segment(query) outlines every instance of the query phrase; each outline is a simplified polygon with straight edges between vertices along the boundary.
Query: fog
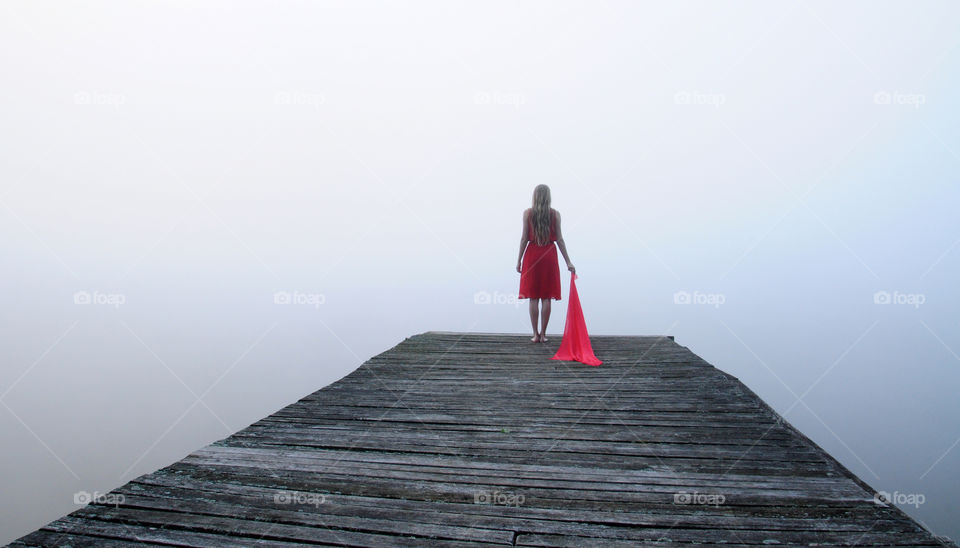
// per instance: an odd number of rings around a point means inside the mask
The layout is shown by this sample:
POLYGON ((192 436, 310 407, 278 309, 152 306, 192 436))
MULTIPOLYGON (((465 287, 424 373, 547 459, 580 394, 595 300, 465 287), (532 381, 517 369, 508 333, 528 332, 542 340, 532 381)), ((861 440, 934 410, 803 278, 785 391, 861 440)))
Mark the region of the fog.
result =
MULTIPOLYGON (((108 491, 213 442, 340 378, 406 337, 428 330, 526 333, 531 330, 515 267, 523 212, 537 183, 550 184, 591 335, 667 335, 749 386, 785 418, 878 491, 922 495, 923 504, 900 506, 934 532, 960 538, 957 516, 960 460, 960 328, 956 282, 960 265, 958 92, 960 5, 953 2, 605 2, 183 2, 5 2, 0 11, 0 124, 0 300, 0 424, 4 502, 0 542, 8 542, 75 509, 74 492, 108 491)), ((562 334, 569 277, 563 272, 563 299, 554 305, 548 333, 562 334)))

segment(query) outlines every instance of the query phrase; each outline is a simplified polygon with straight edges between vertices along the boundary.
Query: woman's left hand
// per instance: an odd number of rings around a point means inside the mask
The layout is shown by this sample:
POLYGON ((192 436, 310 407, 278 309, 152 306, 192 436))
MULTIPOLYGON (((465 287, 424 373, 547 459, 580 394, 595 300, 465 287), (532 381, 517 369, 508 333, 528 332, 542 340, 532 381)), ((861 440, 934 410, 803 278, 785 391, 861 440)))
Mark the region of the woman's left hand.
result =
POLYGON ((521 264, 522 263, 518 261, 517 265, 516 266, 516 270, 518 273, 522 273, 521 264))

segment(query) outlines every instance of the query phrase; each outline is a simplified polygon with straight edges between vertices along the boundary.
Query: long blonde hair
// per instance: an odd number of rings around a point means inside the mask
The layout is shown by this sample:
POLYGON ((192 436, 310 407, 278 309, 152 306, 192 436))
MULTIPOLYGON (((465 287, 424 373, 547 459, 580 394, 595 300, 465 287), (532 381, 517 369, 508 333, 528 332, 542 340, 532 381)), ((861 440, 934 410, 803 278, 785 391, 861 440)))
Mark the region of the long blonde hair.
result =
POLYGON ((551 199, 550 190, 548 186, 544 184, 540 184, 535 187, 533 194, 531 218, 535 237, 535 241, 537 245, 546 245, 549 241, 551 229, 551 199))

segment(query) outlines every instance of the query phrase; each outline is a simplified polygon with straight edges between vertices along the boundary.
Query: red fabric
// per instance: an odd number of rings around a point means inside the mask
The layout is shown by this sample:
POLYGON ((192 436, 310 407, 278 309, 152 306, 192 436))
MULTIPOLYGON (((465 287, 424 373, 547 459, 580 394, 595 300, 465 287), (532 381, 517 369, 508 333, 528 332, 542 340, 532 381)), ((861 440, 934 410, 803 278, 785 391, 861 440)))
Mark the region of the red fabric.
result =
POLYGON ((546 245, 540 246, 535 243, 535 234, 532 224, 532 214, 528 224, 528 242, 522 259, 521 274, 518 299, 533 298, 547 298, 561 300, 561 285, 556 246, 555 219, 551 210, 550 240, 546 245))
POLYGON ((578 361, 588 365, 599 366, 602 362, 594 354, 585 323, 578 295, 574 281, 577 277, 575 273, 571 272, 568 309, 563 336, 560 347, 552 359, 570 361, 578 361))

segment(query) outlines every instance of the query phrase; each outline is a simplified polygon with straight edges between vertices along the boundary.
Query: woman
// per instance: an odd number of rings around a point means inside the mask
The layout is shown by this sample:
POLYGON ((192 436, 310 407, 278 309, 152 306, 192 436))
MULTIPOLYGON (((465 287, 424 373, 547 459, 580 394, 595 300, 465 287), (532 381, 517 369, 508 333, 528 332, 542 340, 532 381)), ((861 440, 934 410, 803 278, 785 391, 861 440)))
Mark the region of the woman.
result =
POLYGON ((549 320, 551 308, 551 299, 561 300, 560 276, 555 241, 560 250, 569 271, 575 272, 575 266, 570 262, 561 232, 561 224, 559 212, 550 207, 551 199, 549 187, 541 183, 534 188, 532 207, 523 212, 523 227, 516 270, 521 274, 519 294, 520 299, 530 298, 529 313, 534 335, 531 342, 546 342, 546 328, 549 320), (540 330, 538 332, 538 300, 541 304, 542 317, 540 330))

